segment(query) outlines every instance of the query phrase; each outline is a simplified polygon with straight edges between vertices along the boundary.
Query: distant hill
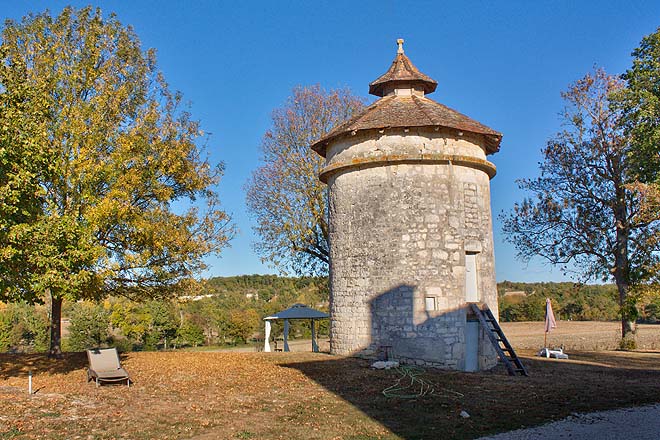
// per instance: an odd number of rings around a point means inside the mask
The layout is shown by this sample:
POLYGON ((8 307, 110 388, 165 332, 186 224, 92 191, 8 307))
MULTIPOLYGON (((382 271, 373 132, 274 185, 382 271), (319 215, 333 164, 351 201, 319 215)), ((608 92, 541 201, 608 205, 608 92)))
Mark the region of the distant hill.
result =
POLYGON ((545 306, 546 298, 551 298, 553 310, 557 319, 568 320, 598 320, 603 321, 616 320, 618 316, 617 288, 614 284, 594 285, 565 282, 559 283, 548 282, 542 283, 524 283, 505 281, 497 284, 499 300, 500 320, 505 321, 530 321, 543 320, 545 316, 545 306))
MULTIPOLYGON (((618 316, 617 288, 612 284, 595 285, 566 282, 523 283, 519 282, 504 281, 497 284, 499 300, 500 317, 501 321, 531 321, 544 319, 546 296, 552 300, 553 309, 559 320, 616 320, 618 316)), ((229 277, 215 277, 206 281, 202 294, 209 294, 232 297, 242 302, 247 299, 263 312, 279 310, 297 302, 303 303, 323 309, 327 308, 329 297, 326 277, 282 277, 275 275, 244 275, 229 277)))

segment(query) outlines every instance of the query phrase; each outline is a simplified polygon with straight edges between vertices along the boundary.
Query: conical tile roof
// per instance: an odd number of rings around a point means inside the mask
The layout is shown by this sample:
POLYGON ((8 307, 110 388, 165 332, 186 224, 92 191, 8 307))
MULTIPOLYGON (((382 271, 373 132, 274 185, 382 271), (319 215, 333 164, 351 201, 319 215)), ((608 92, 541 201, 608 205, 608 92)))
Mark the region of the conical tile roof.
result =
POLYGON ((397 40, 399 47, 397 54, 388 71, 369 85, 369 93, 376 96, 384 96, 391 87, 397 84, 408 84, 422 88, 426 94, 436 91, 437 82, 419 71, 405 54, 403 50, 403 39, 397 40))
POLYGON ((311 148, 325 158, 327 145, 334 139, 344 134, 371 129, 382 129, 402 127, 446 127, 484 135, 486 140, 486 151, 489 155, 498 151, 502 136, 500 133, 446 106, 425 97, 417 96, 404 96, 390 95, 380 99, 346 122, 336 127, 311 146, 311 148))
MULTIPOLYGON (((381 98, 346 122, 336 127, 322 137, 310 147, 325 158, 327 146, 337 138, 348 133, 355 133, 359 131, 374 129, 425 127, 445 127, 483 135, 485 139, 485 148, 487 155, 499 151, 502 134, 477 121, 442 104, 436 102, 424 96, 391 94, 381 98)), ((401 42, 399 39, 399 50, 392 66, 385 75, 370 84, 370 92, 377 95, 397 82, 409 84, 416 82, 426 87, 425 94, 435 90, 437 83, 417 70, 407 57, 402 53, 401 42)))

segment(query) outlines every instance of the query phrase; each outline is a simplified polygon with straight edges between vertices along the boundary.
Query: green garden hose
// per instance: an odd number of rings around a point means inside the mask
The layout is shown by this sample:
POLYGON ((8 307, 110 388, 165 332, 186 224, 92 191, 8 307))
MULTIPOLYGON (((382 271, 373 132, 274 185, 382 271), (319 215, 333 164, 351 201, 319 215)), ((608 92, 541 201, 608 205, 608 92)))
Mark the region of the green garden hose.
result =
POLYGON ((383 395, 389 398, 412 399, 419 398, 434 393, 434 386, 429 382, 419 377, 426 372, 424 369, 416 366, 400 366, 395 369, 400 375, 396 382, 382 391, 383 395))

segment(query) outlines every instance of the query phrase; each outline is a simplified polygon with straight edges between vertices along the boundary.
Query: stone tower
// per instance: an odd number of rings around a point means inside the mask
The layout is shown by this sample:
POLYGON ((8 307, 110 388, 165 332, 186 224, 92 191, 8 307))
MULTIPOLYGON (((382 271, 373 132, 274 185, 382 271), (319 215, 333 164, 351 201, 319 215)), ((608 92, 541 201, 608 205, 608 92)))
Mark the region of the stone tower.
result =
POLYGON ((497 170, 486 156, 499 150, 501 134, 427 97, 437 86, 436 81, 421 73, 404 53, 402 40, 398 40, 397 54, 389 70, 369 85, 369 92, 381 98, 347 122, 335 128, 311 147, 327 160, 319 178, 329 187, 329 211, 331 314, 331 353, 374 357, 383 350, 406 362, 470 371, 491 368, 498 359, 485 334, 469 311, 469 302, 485 302, 498 317, 489 182, 497 170))

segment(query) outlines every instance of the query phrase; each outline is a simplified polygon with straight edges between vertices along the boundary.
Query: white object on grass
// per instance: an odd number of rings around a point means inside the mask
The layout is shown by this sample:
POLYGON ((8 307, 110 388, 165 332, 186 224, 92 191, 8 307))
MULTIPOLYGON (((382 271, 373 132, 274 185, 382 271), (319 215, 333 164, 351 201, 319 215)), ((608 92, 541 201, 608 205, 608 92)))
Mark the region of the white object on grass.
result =
POLYGON ((554 349, 544 348, 539 351, 538 356, 543 357, 549 358, 552 357, 558 359, 568 359, 568 355, 563 352, 563 349, 554 349))
POLYGON ((399 362, 397 361, 377 361, 372 364, 371 363, 371 368, 378 369, 388 369, 395 368, 399 367, 399 362))

